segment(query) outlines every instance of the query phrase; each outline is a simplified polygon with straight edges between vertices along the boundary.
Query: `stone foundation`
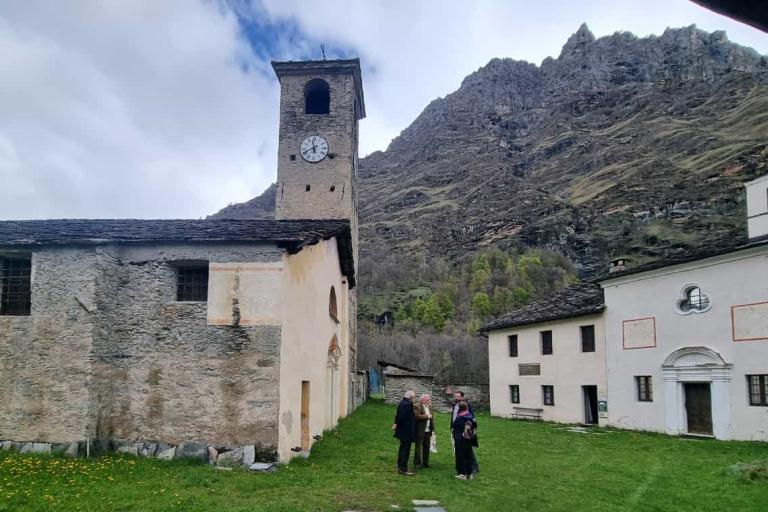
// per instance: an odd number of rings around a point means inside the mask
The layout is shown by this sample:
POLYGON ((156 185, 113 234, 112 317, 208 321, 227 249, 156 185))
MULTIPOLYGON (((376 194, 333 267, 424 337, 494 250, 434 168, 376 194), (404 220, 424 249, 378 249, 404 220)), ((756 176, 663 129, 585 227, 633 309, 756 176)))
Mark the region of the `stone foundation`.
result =
POLYGON ((230 448, 209 446, 203 443, 193 442, 185 442, 175 445, 152 441, 136 442, 120 440, 84 440, 79 442, 62 443, 0 441, 0 451, 11 451, 19 453, 58 454, 73 458, 102 455, 106 453, 121 453, 139 457, 149 457, 166 460, 177 459, 191 459, 227 467, 242 465, 248 467, 256 462, 277 462, 277 453, 274 449, 257 445, 247 445, 230 448))

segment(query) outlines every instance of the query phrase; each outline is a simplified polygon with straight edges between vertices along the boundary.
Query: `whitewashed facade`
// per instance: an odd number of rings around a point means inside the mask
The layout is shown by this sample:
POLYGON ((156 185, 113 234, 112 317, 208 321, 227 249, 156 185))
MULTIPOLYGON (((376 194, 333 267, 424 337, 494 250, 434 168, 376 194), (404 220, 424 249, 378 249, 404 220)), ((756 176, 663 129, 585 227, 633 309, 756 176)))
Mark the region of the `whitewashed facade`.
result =
POLYGON ((605 313, 609 424, 617 427, 663 432, 674 435, 687 433, 713 436, 720 439, 768 440, 768 407, 750 404, 748 375, 768 375, 768 244, 711 258, 606 280, 603 284, 607 307, 605 313), (698 287, 705 298, 703 309, 686 312, 680 308, 685 292, 692 287, 698 287), (650 377, 650 397, 640 398, 638 377, 650 377))
POLYGON ((726 439, 768 441, 768 220, 768 175, 746 184, 749 241, 739 246, 689 255, 632 269, 620 270, 601 279, 605 310, 589 318, 578 309, 553 321, 550 298, 528 306, 526 315, 513 313, 488 325, 492 415, 515 416, 515 404, 511 404, 508 386, 514 382, 552 382, 555 386, 555 404, 565 392, 564 403, 547 410, 530 390, 520 393, 521 405, 542 408, 542 419, 572 423, 584 423, 573 389, 602 373, 604 385, 598 383, 601 425, 679 435, 696 435, 726 439), (604 356, 601 369, 595 368, 597 363, 573 351, 576 331, 588 318, 596 325, 596 353, 604 356), (515 362, 505 354, 506 338, 517 334, 521 357, 541 365, 541 377, 521 377, 514 369, 515 362), (555 339, 566 340, 557 355, 539 356, 532 352, 538 332, 551 330, 555 339), (511 319, 524 319, 524 325, 511 325, 511 319), (537 323, 537 306, 543 310, 537 323))
POLYGON ((605 337, 602 317, 598 314, 560 320, 546 323, 514 327, 492 331, 489 335, 489 370, 491 411, 493 415, 505 417, 529 417, 540 416, 542 420, 567 423, 598 423, 597 402, 606 398, 605 351, 605 337), (542 354, 542 332, 551 332, 552 354, 542 354), (582 345, 582 332, 594 332, 594 343, 589 344, 589 335, 582 345), (551 395, 545 398, 543 386, 552 386, 551 395), (510 343, 514 344, 515 336, 517 341, 517 352, 510 351, 510 343), (510 386, 517 386, 516 392, 510 386))

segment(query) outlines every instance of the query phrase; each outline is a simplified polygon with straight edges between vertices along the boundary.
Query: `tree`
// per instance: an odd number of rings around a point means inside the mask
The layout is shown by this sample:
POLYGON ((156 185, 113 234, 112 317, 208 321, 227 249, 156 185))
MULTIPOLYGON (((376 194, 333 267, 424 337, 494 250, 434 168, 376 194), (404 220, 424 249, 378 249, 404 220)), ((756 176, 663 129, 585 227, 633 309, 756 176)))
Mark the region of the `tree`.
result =
POLYGON ((484 319, 488 317, 491 311, 491 304, 489 296, 486 292, 478 292, 473 296, 472 305, 472 311, 475 316, 479 318, 484 319))

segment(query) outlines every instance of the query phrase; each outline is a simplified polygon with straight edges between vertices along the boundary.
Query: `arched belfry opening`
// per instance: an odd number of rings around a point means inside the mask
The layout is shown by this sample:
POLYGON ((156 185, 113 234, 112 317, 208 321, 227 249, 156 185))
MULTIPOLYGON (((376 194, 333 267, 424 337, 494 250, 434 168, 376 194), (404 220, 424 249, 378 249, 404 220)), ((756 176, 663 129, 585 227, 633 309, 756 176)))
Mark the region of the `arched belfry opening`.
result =
POLYGON ((305 110, 305 114, 329 114, 330 108, 330 89, 328 83, 324 80, 316 78, 308 81, 304 88, 305 110))

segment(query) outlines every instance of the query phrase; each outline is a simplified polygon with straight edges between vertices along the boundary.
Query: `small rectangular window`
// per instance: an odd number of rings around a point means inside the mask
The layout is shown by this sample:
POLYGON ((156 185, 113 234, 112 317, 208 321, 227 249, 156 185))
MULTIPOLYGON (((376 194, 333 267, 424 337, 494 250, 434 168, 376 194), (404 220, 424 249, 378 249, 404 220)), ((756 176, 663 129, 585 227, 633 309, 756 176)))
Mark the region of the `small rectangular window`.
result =
POLYGON ((31 257, 25 258, 0 258, 0 315, 15 316, 29 316, 31 313, 31 257))
POLYGON ((649 402, 653 402, 652 393, 652 376, 636 376, 637 397, 638 401, 649 402))
POLYGON ((518 339, 517 335, 508 335, 508 345, 509 357, 518 357, 518 339))
POLYGON ((552 330, 546 331, 540 331, 541 345, 541 355, 549 355, 553 354, 552 330))
POLYGON ((177 267, 177 301, 203 302, 207 302, 208 280, 208 265, 204 266, 181 266, 177 267))
POLYGON ((540 364, 519 364, 519 376, 536 376, 540 375, 540 364))
POLYGON ((554 386, 550 385, 542 385, 543 404, 549 406, 555 406, 554 395, 554 386))
POLYGON ((595 330, 594 325, 586 325, 580 327, 581 335, 581 340, 582 352, 595 352, 595 330))
POLYGON ((749 406, 768 406, 768 375, 762 374, 764 375, 747 375, 749 402, 749 406))
POLYGON ((510 399, 511 403, 518 404, 520 403, 519 390, 519 386, 517 385, 511 385, 509 386, 510 394, 510 399))

